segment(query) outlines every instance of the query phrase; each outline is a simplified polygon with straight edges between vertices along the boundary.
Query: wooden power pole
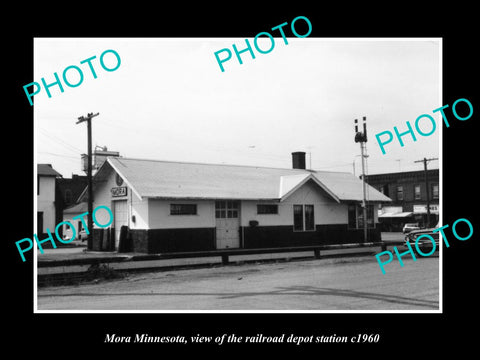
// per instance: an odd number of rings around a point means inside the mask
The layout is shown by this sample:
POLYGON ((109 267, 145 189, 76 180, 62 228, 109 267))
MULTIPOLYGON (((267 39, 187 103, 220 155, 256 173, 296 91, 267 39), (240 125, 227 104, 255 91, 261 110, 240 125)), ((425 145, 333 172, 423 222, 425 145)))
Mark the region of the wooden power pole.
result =
POLYGON ((434 160, 438 160, 438 158, 431 158, 429 159, 425 158, 421 160, 413 161, 416 163, 423 162, 424 164, 424 174, 426 190, 426 206, 427 214, 426 227, 430 227, 430 202, 429 189, 428 182, 427 163, 430 161, 434 160))
POLYGON ((92 161, 92 136, 91 119, 94 117, 99 115, 99 113, 94 114, 89 112, 86 117, 82 116, 78 118, 77 124, 87 121, 88 153, 87 178, 88 180, 88 212, 87 223, 88 231, 87 246, 90 251, 93 246, 93 220, 92 216, 93 210, 93 200, 92 161))

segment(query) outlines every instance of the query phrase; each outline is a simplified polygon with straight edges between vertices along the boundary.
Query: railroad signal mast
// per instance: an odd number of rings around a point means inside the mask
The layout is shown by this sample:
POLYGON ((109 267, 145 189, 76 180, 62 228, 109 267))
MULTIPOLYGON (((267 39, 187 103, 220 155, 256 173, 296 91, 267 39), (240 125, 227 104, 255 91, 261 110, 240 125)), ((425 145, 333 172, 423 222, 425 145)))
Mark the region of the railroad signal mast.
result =
POLYGON ((368 225, 367 218, 366 195, 365 169, 366 146, 367 139, 366 118, 364 115, 363 120, 363 132, 358 132, 358 121, 356 118, 354 122, 355 124, 355 137, 354 139, 356 143, 360 143, 361 154, 362 162, 362 171, 363 193, 363 198, 362 202, 363 214, 364 239, 364 242, 367 242, 368 233, 367 229, 368 225))

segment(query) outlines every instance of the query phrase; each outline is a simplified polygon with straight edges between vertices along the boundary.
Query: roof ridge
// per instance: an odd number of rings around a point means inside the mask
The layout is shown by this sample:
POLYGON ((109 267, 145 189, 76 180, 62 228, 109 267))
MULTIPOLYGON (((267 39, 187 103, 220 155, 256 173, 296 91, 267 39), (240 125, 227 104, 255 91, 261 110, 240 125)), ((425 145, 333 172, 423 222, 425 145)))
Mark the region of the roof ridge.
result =
POLYGON ((304 169, 282 168, 262 166, 251 165, 235 164, 231 164, 209 163, 200 162, 184 161, 164 160, 156 159, 134 158, 128 157, 112 157, 112 159, 120 160, 127 160, 146 161, 157 162, 168 163, 187 164, 198 165, 221 166, 233 166, 238 167, 261 168, 266 169, 289 170, 298 170, 309 171, 311 170, 304 169))
MULTIPOLYGON (((283 193, 282 180, 290 182, 287 187, 299 182, 303 183, 309 179, 315 182, 337 201, 358 201, 362 200, 361 191, 361 181, 352 174, 344 172, 324 172, 301 169, 268 168, 259 166, 199 163, 123 157, 108 157, 107 161, 95 175, 101 174, 105 165, 110 167, 124 178, 125 183, 139 199, 152 197, 181 198, 203 198, 207 199, 216 198, 270 199, 279 199, 278 195, 283 193), (215 172, 221 175, 225 173, 232 176, 220 176, 215 180, 215 172), (190 164, 194 166, 182 166, 182 164, 190 164)), ((370 201, 390 201, 387 197, 372 188, 370 192, 370 201)))
POLYGON ((279 167, 265 166, 237 164, 230 164, 208 163, 201 162, 183 161, 166 160, 154 159, 141 158, 125 157, 110 157, 111 159, 120 161, 123 160, 146 161, 154 162, 184 164, 200 165, 217 166, 241 167, 254 168, 270 169, 279 170, 289 170, 298 172, 303 171, 301 172, 314 173, 331 173, 352 174, 349 172, 331 171, 308 169, 281 168, 279 167))
MULTIPOLYGON (((419 170, 413 170, 403 171, 399 171, 384 173, 380 173, 366 174, 366 176, 388 175, 390 175, 407 174, 412 173, 424 173, 425 170, 423 169, 419 170)), ((428 171, 427 172, 433 171, 437 171, 440 169, 438 168, 430 168, 426 170, 428 171)))

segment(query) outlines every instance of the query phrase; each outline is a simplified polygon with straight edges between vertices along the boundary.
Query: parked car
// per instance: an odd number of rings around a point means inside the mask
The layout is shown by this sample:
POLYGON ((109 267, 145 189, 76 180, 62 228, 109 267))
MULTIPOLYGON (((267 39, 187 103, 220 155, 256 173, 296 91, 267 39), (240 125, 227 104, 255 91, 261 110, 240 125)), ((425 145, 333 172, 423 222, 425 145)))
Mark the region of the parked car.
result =
MULTIPOLYGON (((414 248, 416 240, 420 235, 429 234, 435 241, 436 248, 438 251, 439 239, 439 232, 432 232, 439 227, 439 223, 433 228, 429 228, 417 230, 413 230, 408 233, 405 237, 405 243, 409 242, 412 248, 414 248)), ((425 253, 430 252, 433 247, 432 241, 428 237, 424 237, 419 240, 418 241, 417 245, 420 250, 425 253)))
POLYGON ((88 236, 85 230, 86 229, 82 229, 78 235, 78 239, 82 241, 82 242, 88 239, 88 236))
MULTIPOLYGON (((85 229, 83 229, 77 234, 76 239, 74 239, 72 240, 77 240, 77 239, 83 241, 87 240, 88 236, 86 233, 85 229)), ((67 228, 64 232, 63 237, 64 240, 67 240, 72 238, 72 232, 71 228, 67 228)))
POLYGON ((419 230, 420 228, 418 223, 406 223, 403 228, 403 232, 404 234, 408 233, 413 230, 419 230))

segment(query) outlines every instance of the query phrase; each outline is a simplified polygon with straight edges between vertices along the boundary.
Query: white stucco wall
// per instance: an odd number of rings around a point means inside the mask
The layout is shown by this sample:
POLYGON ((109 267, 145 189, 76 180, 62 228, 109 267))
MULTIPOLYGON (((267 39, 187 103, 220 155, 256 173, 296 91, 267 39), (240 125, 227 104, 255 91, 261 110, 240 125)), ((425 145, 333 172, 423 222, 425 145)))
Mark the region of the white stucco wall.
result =
MULTIPOLYGON (((115 182, 115 176, 113 170, 111 172, 106 180, 101 182, 96 181, 94 188, 93 205, 94 210, 99 206, 106 206, 110 209, 112 213, 114 212, 113 207, 111 191, 111 188, 117 186, 115 182)), ((105 210, 101 209, 95 213, 95 219, 101 224, 105 224, 109 222, 109 214, 105 210)), ((120 197, 114 199, 125 199, 128 197, 120 197)), ((96 224, 94 222, 94 227, 97 228, 96 224)))
MULTIPOLYGON (((140 199, 125 182, 121 186, 127 186, 127 196, 117 197, 113 197, 111 193, 111 189, 118 186, 115 180, 115 172, 112 170, 105 181, 97 183, 95 187, 93 209, 101 205, 109 207, 113 215, 114 213, 114 201, 127 200, 128 216, 128 225, 130 229, 148 229, 148 199, 140 199), (132 219, 132 215, 135 216, 135 223, 132 219)), ((109 220, 109 215, 107 211, 103 209, 99 209, 95 214, 95 219, 101 224, 106 224, 109 220)), ((111 226, 113 227, 114 221, 111 226)), ((94 227, 97 227, 94 223, 94 227)))
POLYGON ((129 225, 130 229, 150 229, 149 222, 149 199, 141 199, 128 188, 129 196, 128 194, 129 201, 130 223, 129 225), (134 223, 132 219, 133 215, 136 218, 134 223))
POLYGON ((45 233, 47 228, 54 233, 56 224, 55 213, 55 177, 40 176, 38 180, 37 186, 39 187, 39 192, 37 196, 37 212, 43 212, 43 232, 45 233))
MULTIPOLYGON (((118 186, 115 179, 116 175, 114 170, 110 169, 104 181, 100 182, 96 182, 94 193, 94 198, 93 209, 102 205, 108 207, 114 216, 114 204, 116 201, 127 200, 127 210, 128 208, 127 224, 130 229, 147 229, 151 228, 149 225, 149 198, 140 199, 124 181, 121 187, 127 187, 127 196, 113 197, 111 193, 111 189, 118 186), (135 221, 132 220, 134 216, 135 221)), ((107 211, 103 209, 99 209, 95 214, 95 219, 101 224, 106 224, 109 220, 109 215, 107 211)), ((115 223, 114 220, 110 226, 113 227, 115 223)), ((94 227, 98 227, 94 222, 94 227)))
POLYGON ((346 224, 348 221, 348 206, 345 204, 338 204, 314 183, 307 182, 290 196, 282 202, 242 201, 242 205, 241 212, 242 212, 241 221, 242 226, 248 226, 250 220, 255 220, 259 222, 259 226, 270 226, 293 225, 293 205, 296 204, 300 205, 313 204, 314 208, 315 224, 346 224), (270 215, 257 214, 257 204, 278 204, 278 214, 268 214, 270 215))
POLYGON ((148 213, 150 228, 153 229, 160 228, 164 229, 173 228, 196 228, 215 227, 215 202, 212 200, 194 200, 190 201, 184 200, 173 200, 151 199, 149 201, 148 213), (170 204, 197 204, 197 215, 170 215, 170 204))

